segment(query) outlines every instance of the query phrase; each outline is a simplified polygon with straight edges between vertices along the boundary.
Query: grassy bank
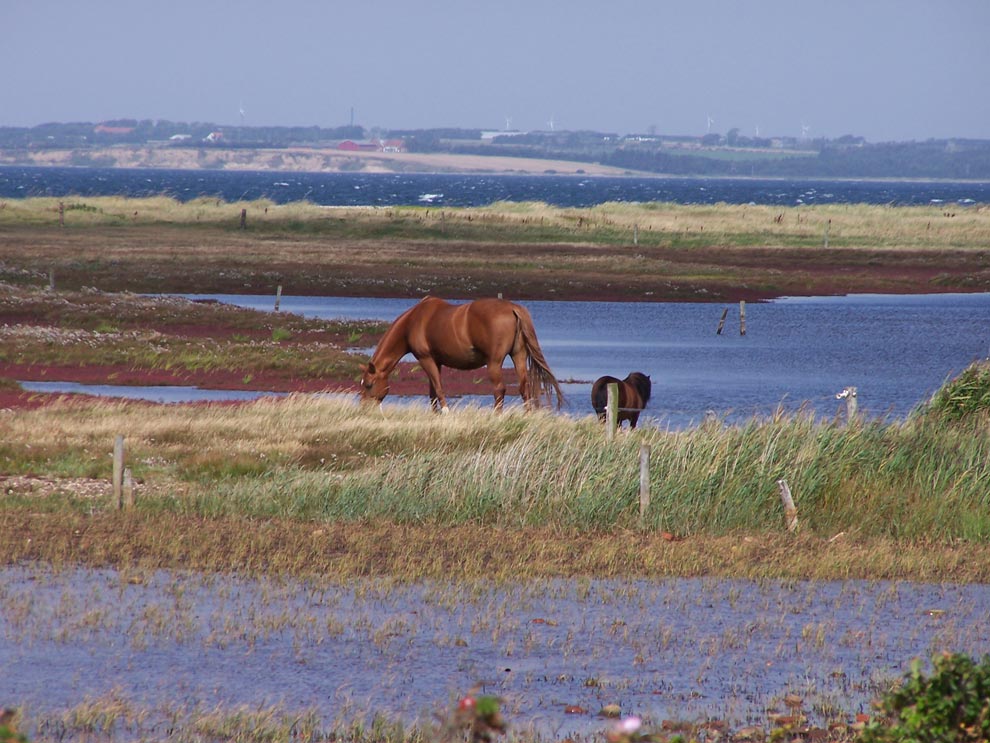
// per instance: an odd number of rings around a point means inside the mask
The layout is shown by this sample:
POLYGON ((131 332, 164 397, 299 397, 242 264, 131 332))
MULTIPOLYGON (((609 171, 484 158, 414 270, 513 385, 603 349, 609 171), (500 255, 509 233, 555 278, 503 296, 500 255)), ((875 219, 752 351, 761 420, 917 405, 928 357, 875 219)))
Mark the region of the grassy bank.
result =
POLYGON ((346 401, 299 395, 235 406, 156 406, 136 403, 70 402, 3 413, 5 432, 0 439, 0 471, 7 473, 2 510, 3 532, 22 536, 2 541, 3 559, 320 573, 342 576, 361 575, 506 577, 560 575, 722 575, 982 581, 990 579, 990 517, 987 508, 990 450, 983 413, 952 422, 936 415, 919 416, 905 423, 844 426, 797 417, 726 427, 714 423, 675 434, 645 428, 606 444, 597 420, 468 409, 441 418, 416 410, 369 410, 346 401), (113 439, 124 434, 138 495, 134 512, 118 513, 109 487, 113 439), (639 509, 639 450, 651 447, 651 506, 641 519, 639 509), (799 508, 799 534, 786 534, 778 487, 786 478, 799 508))
POLYGON ((183 203, 167 198, 130 199, 105 197, 9 200, 0 210, 0 281, 40 285, 53 273, 59 288, 97 287, 104 290, 271 293, 281 284, 287 294, 418 296, 428 293, 464 298, 501 293, 517 298, 738 300, 794 294, 827 294, 870 291, 902 292, 987 290, 990 273, 985 247, 990 240, 990 209, 976 207, 947 211, 940 206, 894 208, 864 205, 779 207, 752 205, 607 204, 588 209, 562 209, 538 203, 496 204, 483 208, 373 207, 326 208, 306 203, 279 205, 265 201, 230 203, 205 198, 183 203))
POLYGON ((98 369, 104 383, 127 383, 136 376, 142 381, 181 383, 191 378, 207 386, 282 390, 330 388, 358 377, 360 358, 346 350, 353 345, 372 345, 386 326, 375 322, 341 322, 306 319, 293 314, 255 311, 214 303, 198 303, 174 297, 100 293, 95 291, 52 292, 0 283, 0 367, 40 370, 48 380, 60 378, 54 370, 71 371, 65 378, 89 380, 89 372, 98 369))

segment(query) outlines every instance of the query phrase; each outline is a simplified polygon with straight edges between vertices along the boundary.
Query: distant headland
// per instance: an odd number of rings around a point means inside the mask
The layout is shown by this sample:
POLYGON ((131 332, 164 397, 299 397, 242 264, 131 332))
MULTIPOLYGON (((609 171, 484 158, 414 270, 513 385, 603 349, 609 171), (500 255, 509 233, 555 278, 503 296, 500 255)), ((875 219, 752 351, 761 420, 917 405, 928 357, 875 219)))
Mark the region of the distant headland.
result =
POLYGON ((588 131, 489 131, 478 129, 370 130, 354 125, 333 128, 221 126, 214 124, 124 119, 103 122, 53 123, 30 127, 0 127, 0 165, 258 170, 324 172, 417 172, 621 175, 625 174, 720 177, 990 180, 990 140, 954 138, 922 141, 871 143, 853 134, 835 138, 745 136, 737 129, 700 135, 672 135, 653 132, 628 134, 588 131))

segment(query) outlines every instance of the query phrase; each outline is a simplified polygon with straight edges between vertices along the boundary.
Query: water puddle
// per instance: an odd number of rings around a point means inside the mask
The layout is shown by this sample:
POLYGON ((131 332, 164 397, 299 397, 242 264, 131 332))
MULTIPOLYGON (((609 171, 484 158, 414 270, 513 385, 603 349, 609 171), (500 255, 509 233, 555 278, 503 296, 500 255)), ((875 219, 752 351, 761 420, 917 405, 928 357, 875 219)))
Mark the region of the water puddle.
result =
POLYGON ((735 726, 766 723, 768 710, 781 712, 785 694, 799 695, 812 725, 865 712, 888 680, 902 676, 912 659, 945 650, 980 656, 990 647, 990 587, 849 581, 816 583, 698 579, 541 581, 508 585, 436 583, 398 584, 383 580, 352 581, 344 585, 298 580, 272 580, 165 572, 139 574, 100 570, 18 567, 0 569, 0 652, 6 671, 0 675, 0 699, 38 715, 111 694, 152 711, 146 723, 153 727, 164 706, 206 709, 283 704, 293 709, 314 709, 327 727, 379 713, 411 723, 430 718, 475 684, 503 698, 506 716, 516 731, 531 730, 553 738, 600 733, 608 724, 597 713, 609 703, 652 721, 721 719, 735 726))

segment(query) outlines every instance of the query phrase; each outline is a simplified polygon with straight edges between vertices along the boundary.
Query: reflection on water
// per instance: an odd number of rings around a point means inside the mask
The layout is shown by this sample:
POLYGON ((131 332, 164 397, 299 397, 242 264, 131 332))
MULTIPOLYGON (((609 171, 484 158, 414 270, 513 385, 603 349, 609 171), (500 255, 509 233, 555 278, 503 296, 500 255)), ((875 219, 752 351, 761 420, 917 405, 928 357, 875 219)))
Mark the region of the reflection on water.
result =
POLYGON ((237 390, 220 390, 204 389, 193 386, 169 385, 154 386, 114 385, 87 384, 70 382, 36 381, 19 381, 23 389, 30 392, 76 394, 144 400, 161 403, 169 403, 211 401, 229 401, 250 400, 265 396, 279 396, 284 393, 237 390))
POLYGON ((721 718, 738 725, 764 722, 786 692, 800 694, 813 724, 827 723, 828 709, 845 716, 868 710, 882 683, 905 673, 912 658, 947 650, 981 656, 990 644, 990 587, 849 581, 818 583, 697 579, 546 581, 505 585, 438 583, 405 584, 368 580, 344 585, 165 572, 123 575, 115 571, 18 567, 0 569, 0 651, 5 671, 0 676, 0 699, 36 712, 68 707, 112 691, 135 704, 152 708, 162 701, 192 709, 286 704, 292 709, 315 709, 328 725, 341 717, 383 712, 410 722, 447 706, 455 695, 482 681, 486 692, 503 696, 515 730, 533 727, 556 738, 604 729, 596 713, 607 703, 653 720, 721 718), (565 714, 567 704, 583 707, 588 714, 565 714))

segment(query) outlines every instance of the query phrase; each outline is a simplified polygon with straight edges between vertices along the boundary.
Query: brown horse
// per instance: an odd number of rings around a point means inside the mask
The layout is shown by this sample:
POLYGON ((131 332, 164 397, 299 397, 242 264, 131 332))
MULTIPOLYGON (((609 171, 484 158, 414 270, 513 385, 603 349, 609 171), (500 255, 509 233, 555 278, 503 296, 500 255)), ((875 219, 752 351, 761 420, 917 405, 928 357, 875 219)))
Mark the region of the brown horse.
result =
POLYGON ((436 297, 426 297, 398 317, 382 337, 369 363, 363 369, 361 396, 363 401, 382 401, 389 392, 388 377, 405 354, 412 353, 428 376, 432 409, 447 412, 447 401, 441 385, 441 367, 468 370, 486 366, 493 388, 496 410, 502 409, 506 388, 502 378, 502 364, 506 356, 511 356, 518 377, 520 395, 528 407, 538 407, 543 396, 549 400, 556 393, 558 409, 564 399, 561 390, 542 353, 529 312, 520 305, 500 299, 482 299, 464 304, 454 305, 436 297))
POLYGON ((651 396, 652 385, 650 377, 640 372, 632 372, 623 381, 611 376, 602 376, 594 382, 591 395, 592 405, 600 420, 604 421, 606 416, 607 396, 607 385, 614 383, 618 385, 618 405, 617 422, 620 427, 623 420, 629 421, 630 428, 635 428, 640 414, 645 407, 651 396))

